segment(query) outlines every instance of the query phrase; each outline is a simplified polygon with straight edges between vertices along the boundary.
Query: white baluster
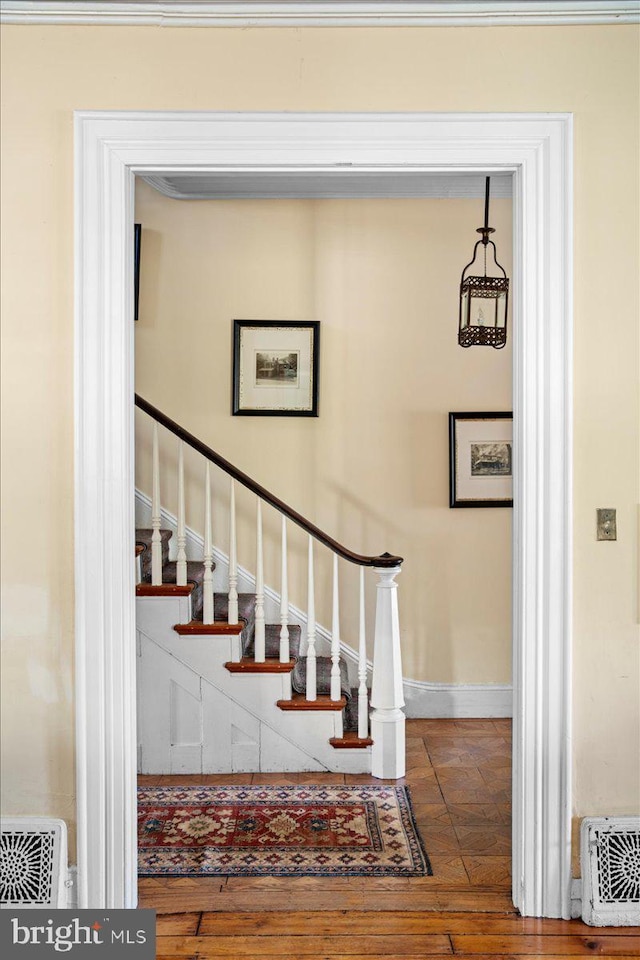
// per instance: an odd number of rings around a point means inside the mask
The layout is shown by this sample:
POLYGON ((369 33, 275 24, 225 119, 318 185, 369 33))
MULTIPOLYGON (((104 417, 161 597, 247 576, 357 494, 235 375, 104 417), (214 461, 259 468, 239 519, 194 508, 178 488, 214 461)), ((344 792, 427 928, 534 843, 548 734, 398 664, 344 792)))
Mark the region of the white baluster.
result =
POLYGON ((288 580, 287 557, 287 538, 286 519, 283 513, 282 518, 281 565, 281 588, 280 611, 280 623, 281 621, 279 656, 280 662, 286 663, 289 662, 290 654, 288 620, 288 580))
POLYGON ((154 421, 153 428, 152 469, 152 516, 151 520, 152 530, 151 557, 151 581, 153 585, 162 585, 162 542, 160 530, 161 526, 160 481, 158 430, 158 424, 154 421))
POLYGON ((402 569, 398 566, 391 568, 374 568, 378 576, 373 665, 371 735, 373 739, 372 756, 372 775, 379 778, 397 779, 405 775, 405 716, 401 709, 404 705, 403 694, 401 653, 396 577, 402 569))
POLYGON ((358 693, 358 738, 368 738, 368 694, 366 682, 367 678, 366 647, 365 608, 364 567, 360 567, 359 629, 359 648, 358 671, 359 684, 358 693))
POLYGON ((203 605, 203 623, 208 624, 214 623, 213 560, 213 551, 211 509, 211 497, 210 464, 207 459, 205 471, 205 503, 204 558, 203 605))
POLYGON ((182 441, 179 441, 178 476, 178 507, 177 530, 177 554, 176 577, 176 584, 184 586, 187 582, 186 540, 185 519, 185 500, 184 477, 184 445, 182 441))
POLYGON ((308 561, 308 600, 307 623, 307 650, 306 697, 307 701, 315 701, 317 697, 316 662, 316 652, 315 648, 316 636, 314 581, 313 539, 309 534, 308 561))
POLYGON ((239 620, 237 584, 238 579, 237 566, 236 510, 235 491, 234 479, 230 480, 230 506, 229 557, 229 580, 228 603, 228 623, 233 624, 237 624, 239 620))
POLYGON ((339 599, 338 562, 338 556, 334 552, 333 559, 333 597, 332 620, 331 653, 331 673, 330 694, 331 700, 339 700, 341 696, 340 655, 339 599))
POLYGON ((255 649, 254 656, 255 662, 261 663, 265 662, 265 626, 264 601, 263 541, 262 524, 262 512, 261 501, 258 497, 256 520, 257 524, 256 541, 256 584, 255 607, 255 649))

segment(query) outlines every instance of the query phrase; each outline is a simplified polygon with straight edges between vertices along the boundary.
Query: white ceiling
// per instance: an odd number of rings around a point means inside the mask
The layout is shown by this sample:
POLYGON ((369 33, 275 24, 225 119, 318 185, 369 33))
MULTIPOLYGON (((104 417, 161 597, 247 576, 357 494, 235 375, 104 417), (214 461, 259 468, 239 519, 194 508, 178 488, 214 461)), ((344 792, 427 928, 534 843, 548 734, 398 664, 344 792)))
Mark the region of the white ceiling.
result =
MULTIPOLYGON (((193 200, 211 199, 304 198, 485 198, 485 175, 462 173, 352 172, 338 170, 330 173, 304 172, 251 172, 183 173, 166 176, 149 176, 141 178, 165 195, 174 199, 193 200)), ((507 173, 491 174, 491 198, 510 198, 512 194, 512 173, 507 173)))

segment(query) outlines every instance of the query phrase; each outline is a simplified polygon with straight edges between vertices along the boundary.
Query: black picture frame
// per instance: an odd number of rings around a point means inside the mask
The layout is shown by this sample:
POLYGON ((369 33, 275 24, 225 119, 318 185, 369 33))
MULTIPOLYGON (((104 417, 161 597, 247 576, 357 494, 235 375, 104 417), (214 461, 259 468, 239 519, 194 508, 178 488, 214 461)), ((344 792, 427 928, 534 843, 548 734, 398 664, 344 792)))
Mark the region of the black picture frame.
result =
POLYGON ((449 507, 455 508, 513 507, 513 476, 512 472, 513 432, 513 412, 495 412, 449 412, 449 507))
POLYGON ((318 417, 320 326, 319 321, 244 320, 235 319, 233 325, 232 415, 237 416, 279 416, 318 417))
POLYGON ((135 223, 134 226, 134 322, 138 322, 139 312, 139 298, 140 276, 141 232, 142 234, 142 227, 141 223, 135 223))

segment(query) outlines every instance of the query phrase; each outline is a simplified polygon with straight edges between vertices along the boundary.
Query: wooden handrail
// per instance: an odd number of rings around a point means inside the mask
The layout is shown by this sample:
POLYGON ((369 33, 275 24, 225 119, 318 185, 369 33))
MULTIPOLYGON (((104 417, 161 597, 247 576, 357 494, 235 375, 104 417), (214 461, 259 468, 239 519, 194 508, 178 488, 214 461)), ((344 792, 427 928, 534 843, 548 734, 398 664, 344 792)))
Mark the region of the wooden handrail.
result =
POLYGON ((386 553, 376 556, 367 556, 354 553, 335 540, 229 462, 224 458, 148 402, 136 394, 135 399, 136 406, 203 456, 299 526, 309 534, 347 561, 365 567, 376 567, 387 568, 401 566, 403 558, 386 553))

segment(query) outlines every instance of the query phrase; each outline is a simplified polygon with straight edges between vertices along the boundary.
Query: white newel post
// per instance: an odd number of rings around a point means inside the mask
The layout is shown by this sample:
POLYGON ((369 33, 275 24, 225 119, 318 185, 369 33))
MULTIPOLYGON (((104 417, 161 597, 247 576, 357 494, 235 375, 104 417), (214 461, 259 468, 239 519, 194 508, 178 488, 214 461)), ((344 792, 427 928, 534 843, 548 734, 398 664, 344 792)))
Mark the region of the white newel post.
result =
POLYGON ((372 692, 371 698, 372 775, 379 778, 395 779, 405 776, 405 716, 401 708, 404 704, 403 694, 400 637, 396 576, 402 571, 398 566, 390 568, 373 568, 378 576, 376 606, 372 692))

